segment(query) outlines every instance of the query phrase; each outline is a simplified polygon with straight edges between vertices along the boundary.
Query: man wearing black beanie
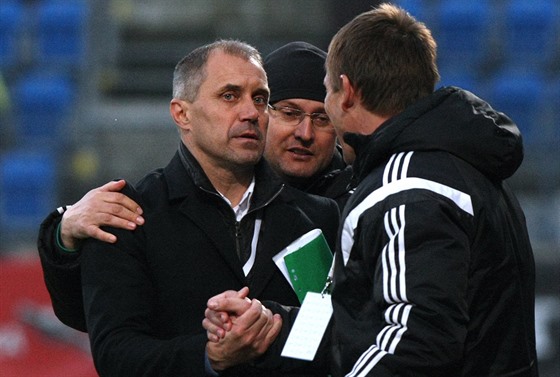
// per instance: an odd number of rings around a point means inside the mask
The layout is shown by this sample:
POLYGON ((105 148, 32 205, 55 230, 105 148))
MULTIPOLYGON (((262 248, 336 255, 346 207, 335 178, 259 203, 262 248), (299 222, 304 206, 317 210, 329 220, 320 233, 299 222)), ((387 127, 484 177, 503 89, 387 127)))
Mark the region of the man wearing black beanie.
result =
POLYGON ((323 82, 325 74, 324 65, 327 53, 307 42, 291 42, 274 51, 265 57, 264 64, 271 92, 270 101, 270 117, 264 156, 275 172, 288 184, 307 192, 335 199, 342 208, 349 195, 349 186, 351 175, 351 168, 346 166, 337 147, 335 132, 325 112, 324 103, 326 92, 323 82))

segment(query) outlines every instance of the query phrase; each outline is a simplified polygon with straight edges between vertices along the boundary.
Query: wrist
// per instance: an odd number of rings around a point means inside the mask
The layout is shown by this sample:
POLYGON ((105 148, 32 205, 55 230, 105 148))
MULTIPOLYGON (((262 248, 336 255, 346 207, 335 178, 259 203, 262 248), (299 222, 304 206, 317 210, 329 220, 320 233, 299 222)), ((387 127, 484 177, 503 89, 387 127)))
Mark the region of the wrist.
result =
POLYGON ((56 231, 56 238, 55 236, 57 246, 59 249, 67 253, 75 253, 80 249, 78 249, 73 241, 73 238, 70 238, 71 242, 70 243, 67 237, 65 242, 65 237, 62 236, 61 226, 62 224, 62 220, 58 225, 56 231))
POLYGON ((219 372, 213 369, 209 359, 208 354, 209 353, 205 352, 205 366, 206 374, 209 376, 219 376, 219 372))
POLYGON ((206 348, 206 354, 205 356, 209 366, 212 371, 218 374, 222 372, 228 368, 227 362, 222 358, 216 356, 219 354, 210 342, 208 342, 206 348))

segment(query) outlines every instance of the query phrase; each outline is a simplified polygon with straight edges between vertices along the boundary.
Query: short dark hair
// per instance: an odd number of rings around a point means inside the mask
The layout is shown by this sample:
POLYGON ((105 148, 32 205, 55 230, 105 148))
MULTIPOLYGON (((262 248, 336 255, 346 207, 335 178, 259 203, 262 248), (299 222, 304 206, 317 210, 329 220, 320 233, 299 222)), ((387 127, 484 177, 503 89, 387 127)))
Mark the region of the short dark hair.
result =
POLYGON ((222 39, 195 49, 180 60, 175 68, 173 78, 173 97, 186 100, 191 102, 196 99, 199 89, 206 76, 206 64, 211 53, 216 50, 220 50, 227 54, 239 57, 248 60, 253 60, 260 65, 263 65, 262 57, 256 48, 244 42, 237 40, 224 40, 222 39))
POLYGON ((390 4, 381 4, 376 8, 360 14, 339 30, 331 41, 328 52, 326 67, 331 87, 335 92, 340 90, 340 75, 345 74, 362 96, 363 106, 368 110, 384 116, 391 116, 400 112, 419 99, 432 93, 439 78, 436 62, 436 43, 427 27, 401 8, 390 4))

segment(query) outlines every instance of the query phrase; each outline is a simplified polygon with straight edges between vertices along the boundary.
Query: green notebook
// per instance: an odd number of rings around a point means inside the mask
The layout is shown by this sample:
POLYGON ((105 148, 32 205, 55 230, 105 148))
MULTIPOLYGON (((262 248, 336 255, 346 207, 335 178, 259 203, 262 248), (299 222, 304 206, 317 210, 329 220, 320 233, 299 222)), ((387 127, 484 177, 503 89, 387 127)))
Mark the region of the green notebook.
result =
POLYGON ((301 303, 307 292, 315 292, 320 293, 324 287, 333 259, 332 253, 321 230, 315 229, 300 237, 275 257, 275 261, 280 268, 289 280, 301 303))

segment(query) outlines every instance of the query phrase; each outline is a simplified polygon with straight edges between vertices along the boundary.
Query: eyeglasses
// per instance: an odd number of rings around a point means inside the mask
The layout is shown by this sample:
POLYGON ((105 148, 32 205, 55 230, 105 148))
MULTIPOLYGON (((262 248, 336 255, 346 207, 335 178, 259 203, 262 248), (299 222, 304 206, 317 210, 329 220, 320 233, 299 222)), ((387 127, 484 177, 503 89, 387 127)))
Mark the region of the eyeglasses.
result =
POLYGON ((283 106, 278 107, 268 104, 269 108, 272 110, 271 113, 274 117, 278 117, 279 118, 288 125, 295 126, 299 125, 307 115, 310 117, 313 125, 318 129, 328 129, 331 125, 330 119, 326 113, 306 113, 299 109, 283 106))

